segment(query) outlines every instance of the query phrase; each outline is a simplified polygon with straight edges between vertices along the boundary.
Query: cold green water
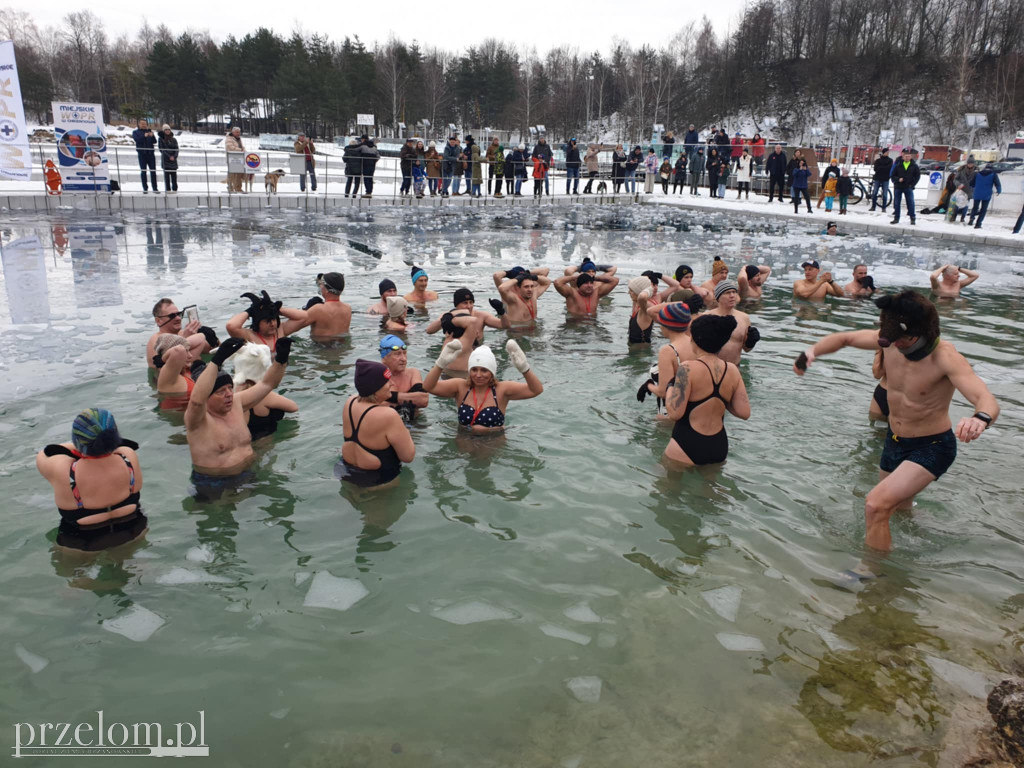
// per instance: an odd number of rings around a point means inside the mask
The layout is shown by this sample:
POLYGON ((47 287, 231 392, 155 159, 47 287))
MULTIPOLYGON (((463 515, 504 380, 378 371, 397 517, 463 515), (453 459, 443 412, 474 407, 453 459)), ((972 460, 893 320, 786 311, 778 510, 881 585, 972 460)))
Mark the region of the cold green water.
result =
MULTIPOLYGON (((1024 256, 1018 251, 853 236, 827 240, 792 224, 647 207, 409 216, 181 213, 171 218, 37 218, 10 214, 2 226, 5 272, 0 301, 0 464, 4 493, 0 612, 0 729, 9 748, 15 722, 79 722, 103 708, 108 720, 181 722, 204 710, 212 764, 227 766, 622 766, 637 765, 934 766, 945 747, 953 713, 1008 671, 1021 654, 1024 599, 1021 513, 1024 256), (468 284, 484 307, 498 266, 550 266, 553 274, 585 257, 618 264, 622 278, 689 262, 703 281, 716 253, 733 267, 761 257, 775 268, 763 301, 747 307, 764 338, 742 365, 754 413, 748 423, 729 418, 730 458, 723 468, 669 474, 658 461, 670 433, 634 395, 658 351, 626 348, 629 300, 622 284, 593 320, 569 320, 554 289, 542 296, 537 329, 514 332, 546 388, 541 398, 510 405, 505 437, 478 440, 457 432, 453 403, 434 399, 413 430, 418 455, 394 489, 371 494, 343 488, 333 474, 355 359, 374 356, 379 323, 363 314, 384 275, 408 291, 409 263, 424 264, 446 310, 453 288, 468 284), (877 314, 869 304, 836 299, 820 305, 792 301, 788 289, 807 254, 833 261, 844 283, 858 260, 869 264, 879 286, 927 286, 927 272, 949 261, 979 267, 984 277, 959 300, 941 305, 943 332, 971 361, 1002 404, 1000 423, 961 451, 951 471, 921 496, 914 515, 897 520, 886 576, 855 596, 827 584, 862 553, 864 496, 874 483, 884 430, 867 422, 871 354, 848 350, 796 379, 789 366, 799 350, 828 331, 871 326, 877 314), (314 293, 314 274, 334 269, 348 277, 344 299, 356 308, 351 341, 325 347, 300 334, 281 391, 300 405, 272 441, 261 442, 255 480, 216 503, 192 499, 182 416, 159 412, 142 365, 155 299, 198 304, 203 321, 218 328, 245 304, 238 294, 261 288, 297 307, 314 293), (140 442, 150 532, 135 548, 82 561, 51 551, 57 519, 50 489, 34 469, 34 453, 46 443, 66 440, 74 414, 87 405, 112 409, 123 434, 140 442), (359 582, 367 593, 346 611, 304 605, 319 573, 359 582), (142 606, 165 622, 145 640, 132 641, 102 624, 142 606), (11 256, 10 240, 35 235, 43 239, 43 260, 11 256)), ((441 346, 419 315, 410 336, 410 364, 427 371, 441 346)), ((504 376, 518 378, 502 351, 505 333, 488 331, 504 376)), ((351 599, 361 592, 352 582, 335 582, 351 599)), ((953 420, 972 410, 957 396, 953 420)))

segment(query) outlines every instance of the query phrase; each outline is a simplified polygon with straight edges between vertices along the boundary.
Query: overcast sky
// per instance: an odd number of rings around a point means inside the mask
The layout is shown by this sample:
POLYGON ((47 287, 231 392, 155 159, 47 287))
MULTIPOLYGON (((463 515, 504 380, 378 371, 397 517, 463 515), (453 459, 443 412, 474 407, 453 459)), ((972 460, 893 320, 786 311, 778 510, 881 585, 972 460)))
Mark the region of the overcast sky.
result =
POLYGON ((321 33, 335 40, 357 35, 371 48, 374 40, 385 41, 391 33, 406 43, 416 39, 423 45, 459 51, 490 36, 518 44, 534 44, 540 53, 557 46, 577 46, 582 51, 608 51, 613 37, 620 37, 635 46, 644 44, 661 45, 690 20, 698 21, 705 12, 714 10, 713 24, 719 33, 735 22, 747 0, 717 0, 713 4, 649 3, 643 11, 620 1, 588 0, 577 3, 555 0, 518 6, 499 3, 456 3, 449 9, 445 3, 387 3, 376 12, 373 3, 307 3, 308 12, 296 14, 294 5, 287 2, 259 0, 238 3, 180 0, 164 3, 127 4, 124 0, 93 0, 82 6, 14 0, 8 6, 31 13, 38 26, 58 25, 70 8, 90 10, 105 23, 109 39, 125 33, 133 35, 145 17, 152 27, 164 23, 176 34, 186 29, 207 30, 219 41, 232 34, 239 38, 263 25, 286 37, 298 29, 306 34, 321 33), (453 18, 469 28, 453 30, 450 23, 453 18), (508 11, 518 7, 519 23, 508 11), (509 33, 514 27, 519 32, 513 40, 509 33))

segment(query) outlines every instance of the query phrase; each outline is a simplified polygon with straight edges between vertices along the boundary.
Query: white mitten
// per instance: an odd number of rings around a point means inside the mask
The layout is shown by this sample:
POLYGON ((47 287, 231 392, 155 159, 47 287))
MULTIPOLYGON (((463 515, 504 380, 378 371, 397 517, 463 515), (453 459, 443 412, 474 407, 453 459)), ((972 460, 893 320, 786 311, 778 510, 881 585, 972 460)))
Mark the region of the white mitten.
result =
POLYGON ((506 350, 512 363, 520 373, 524 374, 530 370, 530 365, 525 354, 515 340, 509 339, 506 345, 506 350))
POLYGON ((462 351, 462 342, 456 339, 451 341, 444 346, 435 364, 444 371, 459 355, 462 351))

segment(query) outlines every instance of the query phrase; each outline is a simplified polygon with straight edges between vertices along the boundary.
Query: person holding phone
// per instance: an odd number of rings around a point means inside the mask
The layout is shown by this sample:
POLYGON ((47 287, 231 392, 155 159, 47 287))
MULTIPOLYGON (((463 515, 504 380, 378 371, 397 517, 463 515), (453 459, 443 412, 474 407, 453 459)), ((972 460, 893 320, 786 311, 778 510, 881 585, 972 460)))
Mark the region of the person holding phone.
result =
POLYGON ((187 341, 193 358, 197 358, 201 355, 218 346, 220 342, 212 328, 200 325, 197 311, 193 320, 187 320, 183 328, 183 311, 178 310, 172 299, 164 297, 154 305, 152 312, 157 329, 151 336, 147 343, 146 352, 147 367, 151 370, 156 370, 153 360, 157 338, 162 334, 174 334, 182 337, 187 341))

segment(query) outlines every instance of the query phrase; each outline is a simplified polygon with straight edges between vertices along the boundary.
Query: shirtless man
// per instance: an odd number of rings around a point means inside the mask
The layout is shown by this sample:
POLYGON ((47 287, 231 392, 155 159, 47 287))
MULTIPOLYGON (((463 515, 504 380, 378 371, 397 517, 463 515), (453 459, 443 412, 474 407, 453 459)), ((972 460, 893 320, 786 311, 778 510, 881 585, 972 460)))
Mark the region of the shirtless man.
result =
MULTIPOLYGON (((352 314, 351 306, 339 300, 345 286, 344 274, 334 272, 318 274, 316 279, 320 294, 310 299, 304 307, 306 316, 299 327, 310 325, 310 338, 328 340, 348 333, 352 314)), ((291 333, 300 328, 296 327, 291 333)))
MULTIPOLYGON (((499 317, 474 308, 475 302, 474 296, 468 288, 463 287, 456 290, 454 296, 454 309, 429 323, 426 327, 426 333, 431 334, 443 330, 445 334, 444 345, 454 339, 462 339, 462 348, 458 356, 443 372, 449 377, 468 378, 468 360, 475 346, 483 343, 485 326, 498 329, 511 327, 508 314, 501 306, 499 317)), ((500 302, 494 301, 500 306, 500 302)))
MULTIPOLYGON (((821 339, 797 358, 793 369, 799 376, 820 356, 837 352, 847 346, 869 350, 881 349, 888 392, 889 426, 880 462, 879 482, 867 495, 865 505, 866 545, 884 553, 893 549, 888 519, 896 509, 909 509, 915 496, 947 471, 957 456, 956 439, 967 443, 979 437, 999 416, 998 403, 967 361, 950 342, 940 339, 939 317, 934 305, 915 291, 905 291, 897 295, 882 296, 875 302, 881 310, 880 329, 835 333, 821 339), (954 391, 959 391, 976 409, 975 415, 960 419, 954 434, 948 412, 954 391)), ((852 578, 863 578, 871 575, 859 568, 852 578)))
POLYGON ((579 275, 571 274, 564 275, 555 280, 554 285, 557 292, 565 298, 567 311, 574 315, 594 315, 597 311, 599 299, 609 294, 618 285, 618 278, 605 275, 594 277, 591 272, 586 271, 579 275))
POLYGON ((247 310, 237 314, 228 321, 226 326, 228 333, 231 337, 254 343, 264 344, 274 350, 278 341, 305 326, 307 313, 303 310, 282 307, 282 301, 273 302, 266 291, 262 291, 262 298, 252 293, 242 294, 242 298, 250 299, 250 305, 247 310), (251 320, 251 328, 242 327, 247 319, 251 320), (285 322, 281 323, 281 316, 286 318, 285 322))
POLYGON ((720 257, 716 256, 713 261, 712 270, 712 277, 700 287, 706 291, 708 295, 703 297, 707 308, 712 310, 716 305, 716 300, 714 297, 715 290, 718 284, 724 280, 728 279, 729 271, 728 267, 720 257))
POLYGON ((439 294, 427 288, 429 279, 428 275, 424 269, 414 266, 411 269, 411 278, 413 285, 413 290, 404 296, 407 302, 414 304, 424 305, 425 303, 438 300, 439 294))
POLYGON ((670 297, 669 301, 679 301, 685 299, 679 295, 680 291, 690 290, 701 296, 705 307, 714 302, 713 292, 701 286, 696 286, 692 283, 694 274, 692 268, 684 264, 678 266, 675 273, 675 279, 678 281, 679 287, 670 297))
POLYGON ((730 338, 718 353, 718 358, 738 365, 742 351, 751 351, 759 340, 760 336, 757 328, 752 326, 749 315, 735 308, 739 301, 739 289, 736 283, 730 280, 724 280, 717 285, 716 292, 717 307, 707 314, 735 317, 737 325, 730 338))
POLYGON ((515 267, 511 270, 494 272, 494 280, 505 304, 510 322, 515 325, 530 325, 537 319, 537 299, 552 285, 552 281, 548 278, 549 268, 543 268, 527 271, 520 267, 515 267))
POLYGON ((979 272, 958 267, 954 265, 947 264, 934 271, 930 276, 931 289, 938 298, 955 298, 959 296, 962 288, 971 284, 981 276, 979 272), (962 274, 964 278, 960 279, 962 274))
POLYGON ((816 260, 805 262, 801 265, 805 272, 805 277, 793 283, 793 292, 795 297, 805 299, 823 299, 827 296, 843 296, 843 290, 834 282, 831 272, 826 272, 819 275, 820 267, 816 260))
POLYGON ((750 264, 745 266, 738 274, 737 282, 739 290, 739 295, 741 300, 762 298, 763 286, 771 272, 771 266, 750 264))
POLYGON ((389 334, 380 340, 379 347, 382 362, 390 372, 391 398, 388 404, 397 409, 407 423, 415 419, 419 408, 427 407, 429 403, 429 396, 422 388, 423 377, 420 369, 407 367, 407 343, 397 336, 389 334))
POLYGON ((872 278, 868 273, 867 265, 859 264, 853 269, 853 280, 844 286, 843 290, 848 296, 862 298, 872 296, 876 289, 872 278))
POLYGON ((152 312, 157 330, 148 340, 146 350, 146 359, 148 368, 156 370, 153 362, 157 337, 162 334, 167 333, 181 336, 187 340, 193 357, 198 358, 200 354, 207 352, 220 345, 215 333, 211 328, 200 325, 196 320, 182 328, 182 313, 170 298, 161 298, 154 306, 152 312))
POLYGON ((224 362, 245 344, 241 338, 232 338, 223 343, 197 379, 185 415, 186 434, 194 469, 193 480, 197 487, 217 485, 217 478, 237 476, 252 462, 254 455, 251 445, 251 435, 243 412, 263 400, 281 381, 290 351, 291 339, 282 338, 277 341, 274 362, 261 381, 235 396, 232 377, 222 370, 224 362))
POLYGON ((397 296, 397 288, 394 282, 386 278, 379 283, 380 301, 370 306, 367 311, 370 315, 387 315, 387 298, 397 296))

